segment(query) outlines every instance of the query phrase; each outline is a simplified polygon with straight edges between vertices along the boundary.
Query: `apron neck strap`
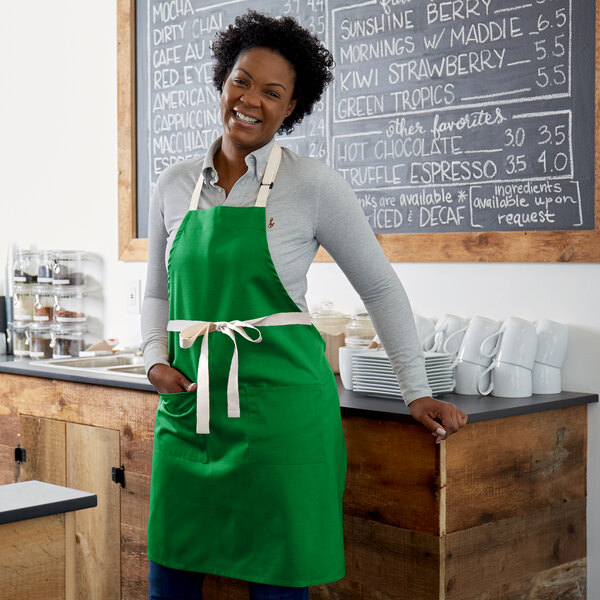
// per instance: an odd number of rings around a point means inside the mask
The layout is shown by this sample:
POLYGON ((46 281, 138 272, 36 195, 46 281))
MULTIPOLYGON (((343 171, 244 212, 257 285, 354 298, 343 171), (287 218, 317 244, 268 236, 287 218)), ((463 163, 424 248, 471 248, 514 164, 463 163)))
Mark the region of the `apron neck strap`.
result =
POLYGON ((268 197, 279 168, 282 155, 282 150, 278 143, 275 142, 270 153, 257 197, 255 207, 266 207, 268 197))
MULTIPOLYGON (((271 150, 257 197, 255 207, 266 207, 268 197, 279 168, 282 155, 282 149, 276 141, 271 150)), ((197 210, 201 193, 204 177, 202 171, 196 183, 194 191, 190 200, 189 210, 197 210)))

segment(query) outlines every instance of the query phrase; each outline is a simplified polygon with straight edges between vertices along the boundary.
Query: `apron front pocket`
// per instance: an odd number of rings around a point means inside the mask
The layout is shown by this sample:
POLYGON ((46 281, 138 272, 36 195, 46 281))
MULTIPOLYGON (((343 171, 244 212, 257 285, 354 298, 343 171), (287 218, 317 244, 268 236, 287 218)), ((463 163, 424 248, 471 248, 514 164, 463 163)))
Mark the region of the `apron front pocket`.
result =
POLYGON ((162 454, 183 458, 191 461, 207 463, 207 454, 206 435, 196 434, 196 391, 161 394, 156 414, 154 436, 154 450, 162 454))
POLYGON ((319 383, 307 385, 276 387, 250 387, 245 389, 249 418, 249 461, 253 463, 270 464, 308 464, 324 462, 323 435, 320 414, 321 392, 319 383))

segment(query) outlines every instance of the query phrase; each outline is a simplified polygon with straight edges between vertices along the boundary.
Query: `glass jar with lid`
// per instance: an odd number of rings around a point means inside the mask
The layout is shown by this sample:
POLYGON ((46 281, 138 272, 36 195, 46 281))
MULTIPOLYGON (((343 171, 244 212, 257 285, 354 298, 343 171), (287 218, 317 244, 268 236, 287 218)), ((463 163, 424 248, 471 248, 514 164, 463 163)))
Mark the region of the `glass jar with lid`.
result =
POLYGON ((53 277, 52 281, 53 285, 62 285, 81 286, 85 284, 86 254, 80 251, 56 251, 54 255, 55 260, 53 270, 53 277))
POLYGON ((365 312, 356 314, 348 319, 345 329, 345 345, 357 348, 366 348, 373 340, 376 333, 372 324, 369 314, 365 312))
POLYGON ((13 305, 13 317, 15 321, 31 321, 33 318, 33 313, 35 298, 32 288, 34 287, 26 284, 15 284, 13 292, 13 297, 12 301, 13 305))
POLYGON ((13 344, 13 355, 20 357, 24 357, 29 356, 29 343, 28 322, 20 321, 14 321, 9 324, 9 326, 13 344))
POLYGON ((49 322, 53 320, 53 309, 55 301, 54 295, 51 286, 45 285, 37 285, 39 286, 34 286, 32 292, 34 296, 33 313, 33 320, 40 322, 49 322))
POLYGON ((345 334, 346 316, 334 308, 333 303, 329 301, 325 301, 320 306, 318 310, 312 314, 312 322, 321 334, 326 343, 326 349, 325 353, 328 361, 334 373, 339 373, 339 348, 344 345, 345 334))
POLYGON ((86 325, 82 323, 54 323, 52 327, 53 353, 53 358, 61 358, 78 357, 85 345, 84 336, 87 331, 86 325))
POLYGON ((51 323, 35 322, 29 325, 29 356, 34 359, 52 358, 52 345, 51 323))
POLYGON ((44 250, 40 252, 40 257, 39 261, 37 283, 47 285, 52 284, 53 280, 54 267, 56 262, 56 251, 52 250, 44 250))
POLYGON ((81 286, 70 287, 53 286, 54 302, 53 310, 54 314, 54 321, 58 323, 82 323, 86 322, 86 315, 84 311, 84 288, 81 286))
POLYGON ((37 283, 37 279, 40 255, 39 252, 30 250, 19 250, 15 252, 13 267, 13 282, 16 284, 32 284, 37 283))

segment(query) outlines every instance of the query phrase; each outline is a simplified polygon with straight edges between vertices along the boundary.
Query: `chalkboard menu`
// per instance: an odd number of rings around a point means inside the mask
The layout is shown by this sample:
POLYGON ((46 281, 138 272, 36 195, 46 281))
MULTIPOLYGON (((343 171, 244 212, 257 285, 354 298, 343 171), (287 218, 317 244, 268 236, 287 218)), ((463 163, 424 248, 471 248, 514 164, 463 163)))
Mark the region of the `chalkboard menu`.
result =
POLYGON ((259 3, 242 0, 138 0, 136 6, 137 58, 138 236, 146 237, 148 200, 159 174, 173 162, 203 154, 220 133, 219 96, 212 84, 210 44, 216 34, 251 7, 274 16, 290 15, 323 40, 336 59, 335 80, 311 116, 279 142, 298 153, 327 162, 348 180, 375 233, 426 233, 581 230, 594 228, 594 107, 595 3, 591 0, 368 0, 265 0, 259 3))

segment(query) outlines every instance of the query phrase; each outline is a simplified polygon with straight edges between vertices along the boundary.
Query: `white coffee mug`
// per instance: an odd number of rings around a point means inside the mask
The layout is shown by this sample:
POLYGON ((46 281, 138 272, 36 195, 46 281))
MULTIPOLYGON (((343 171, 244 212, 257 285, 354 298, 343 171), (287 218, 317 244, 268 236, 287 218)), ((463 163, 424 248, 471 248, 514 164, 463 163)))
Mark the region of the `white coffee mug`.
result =
POLYGON ((500 330, 500 326, 498 322, 481 316, 475 316, 470 321, 463 338, 457 356, 457 360, 478 364, 487 367, 492 362, 492 357, 484 355, 481 351, 489 352, 494 348, 493 340, 489 338, 500 330), (490 340, 485 344, 483 344, 484 340, 490 340))
POLYGON ((536 330, 538 341, 535 361, 552 367, 561 368, 566 355, 568 342, 568 328, 566 325, 552 321, 548 319, 541 319, 536 325, 536 330))
POLYGON ((345 389, 349 390, 353 390, 352 381, 352 357, 358 348, 343 346, 339 348, 339 370, 340 378, 345 389))
POLYGON ((456 368, 454 373, 455 381, 455 385, 454 392, 458 394, 469 395, 479 395, 478 384, 481 377, 481 387, 485 388, 489 387, 491 375, 488 371, 486 374, 486 367, 484 366, 466 361, 459 360, 456 364, 456 368))
POLYGON ((446 352, 453 353, 458 351, 462 338, 460 334, 464 334, 468 325, 468 321, 455 315, 445 314, 436 322, 435 331, 429 335, 425 342, 424 348, 429 351, 436 352, 446 352), (447 345, 446 343, 451 336, 452 338, 451 343, 447 345))
POLYGON ((425 349, 425 343, 428 338, 435 332, 435 325, 433 319, 429 318, 419 315, 414 315, 414 319, 418 337, 421 345, 421 349, 425 349))
POLYGON ((528 397, 532 395, 532 371, 528 368, 512 364, 503 363, 497 360, 496 360, 483 372, 478 382, 478 389, 481 395, 487 395, 491 393, 494 397, 515 398, 528 397), (491 371, 491 381, 488 387, 484 389, 485 375, 491 371))
POLYGON ((555 367, 537 362, 535 362, 532 371, 532 390, 534 394, 556 394, 562 391, 561 371, 560 368, 555 367))
POLYGON ((487 358, 494 357, 499 362, 520 366, 531 370, 535 359, 537 348, 537 335, 535 327, 531 322, 512 316, 506 319, 498 332, 487 337, 482 343, 480 347, 481 354, 487 358), (497 343, 491 351, 486 351, 488 345, 493 338, 497 338, 497 343))

